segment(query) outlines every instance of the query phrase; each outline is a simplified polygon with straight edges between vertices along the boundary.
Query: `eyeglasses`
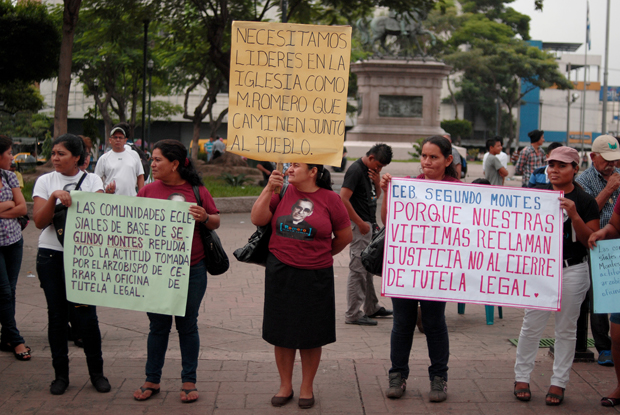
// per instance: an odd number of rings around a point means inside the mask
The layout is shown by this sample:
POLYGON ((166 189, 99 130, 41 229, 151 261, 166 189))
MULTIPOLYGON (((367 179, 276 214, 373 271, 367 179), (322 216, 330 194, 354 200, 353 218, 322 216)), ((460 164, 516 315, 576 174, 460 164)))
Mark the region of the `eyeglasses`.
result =
POLYGON ((127 137, 121 136, 111 136, 110 139, 114 139, 119 140, 125 139, 127 137))

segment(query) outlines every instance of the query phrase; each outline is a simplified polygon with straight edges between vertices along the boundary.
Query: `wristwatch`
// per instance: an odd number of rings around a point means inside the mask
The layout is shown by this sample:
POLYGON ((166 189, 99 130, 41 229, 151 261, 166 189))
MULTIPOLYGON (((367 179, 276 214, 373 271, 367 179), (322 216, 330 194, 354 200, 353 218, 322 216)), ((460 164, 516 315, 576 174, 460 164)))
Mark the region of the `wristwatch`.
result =
POLYGON ((202 220, 201 224, 205 224, 209 221, 210 217, 209 213, 208 215, 207 213, 207 217, 203 222, 202 220))

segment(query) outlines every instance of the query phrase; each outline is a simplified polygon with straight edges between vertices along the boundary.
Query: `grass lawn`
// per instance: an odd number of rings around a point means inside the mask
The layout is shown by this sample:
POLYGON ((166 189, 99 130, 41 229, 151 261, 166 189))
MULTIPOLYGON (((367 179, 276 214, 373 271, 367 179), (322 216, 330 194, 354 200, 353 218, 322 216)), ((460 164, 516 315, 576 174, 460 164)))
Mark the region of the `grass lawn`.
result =
MULTIPOLYGON (((229 197, 252 196, 258 196, 261 192, 263 188, 259 186, 247 185, 234 187, 228 184, 224 180, 214 177, 203 177, 203 182, 213 197, 229 197)), ((32 194, 34 182, 25 182, 22 192, 27 202, 32 202, 32 194)))

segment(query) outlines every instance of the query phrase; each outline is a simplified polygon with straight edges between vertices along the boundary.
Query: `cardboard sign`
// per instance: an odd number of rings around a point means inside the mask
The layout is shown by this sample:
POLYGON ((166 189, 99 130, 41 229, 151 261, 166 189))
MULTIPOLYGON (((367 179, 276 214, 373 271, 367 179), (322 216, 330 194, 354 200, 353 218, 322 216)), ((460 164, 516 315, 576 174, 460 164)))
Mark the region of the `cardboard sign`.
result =
POLYGON ((591 250, 591 270, 593 289, 594 313, 616 313, 620 311, 620 238, 613 240, 605 240, 597 241, 597 246, 591 250))
POLYGON ((562 249, 563 217, 558 198, 561 192, 396 178, 391 181, 387 198, 388 208, 383 269, 382 295, 396 297, 520 307, 558 311, 560 307, 562 280, 562 249))
POLYGON ((181 316, 185 314, 189 277, 191 251, 195 221, 189 213, 190 203, 184 202, 85 192, 71 191, 72 203, 68 211, 64 243, 64 263, 67 297, 71 302, 181 316))
POLYGON ((252 159, 277 162, 300 162, 341 166, 345 127, 351 43, 351 26, 327 26, 235 21, 232 26, 231 67, 230 76, 227 151, 252 159))

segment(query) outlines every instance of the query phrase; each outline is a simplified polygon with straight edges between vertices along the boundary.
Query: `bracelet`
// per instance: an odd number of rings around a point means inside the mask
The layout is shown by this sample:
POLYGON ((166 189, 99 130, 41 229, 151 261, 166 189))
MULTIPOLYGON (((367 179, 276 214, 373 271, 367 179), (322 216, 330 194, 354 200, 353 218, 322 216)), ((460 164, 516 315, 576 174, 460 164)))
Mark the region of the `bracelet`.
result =
POLYGON ((207 218, 203 221, 199 223, 204 224, 205 224, 209 221, 210 217, 209 213, 208 215, 207 213, 207 218))

